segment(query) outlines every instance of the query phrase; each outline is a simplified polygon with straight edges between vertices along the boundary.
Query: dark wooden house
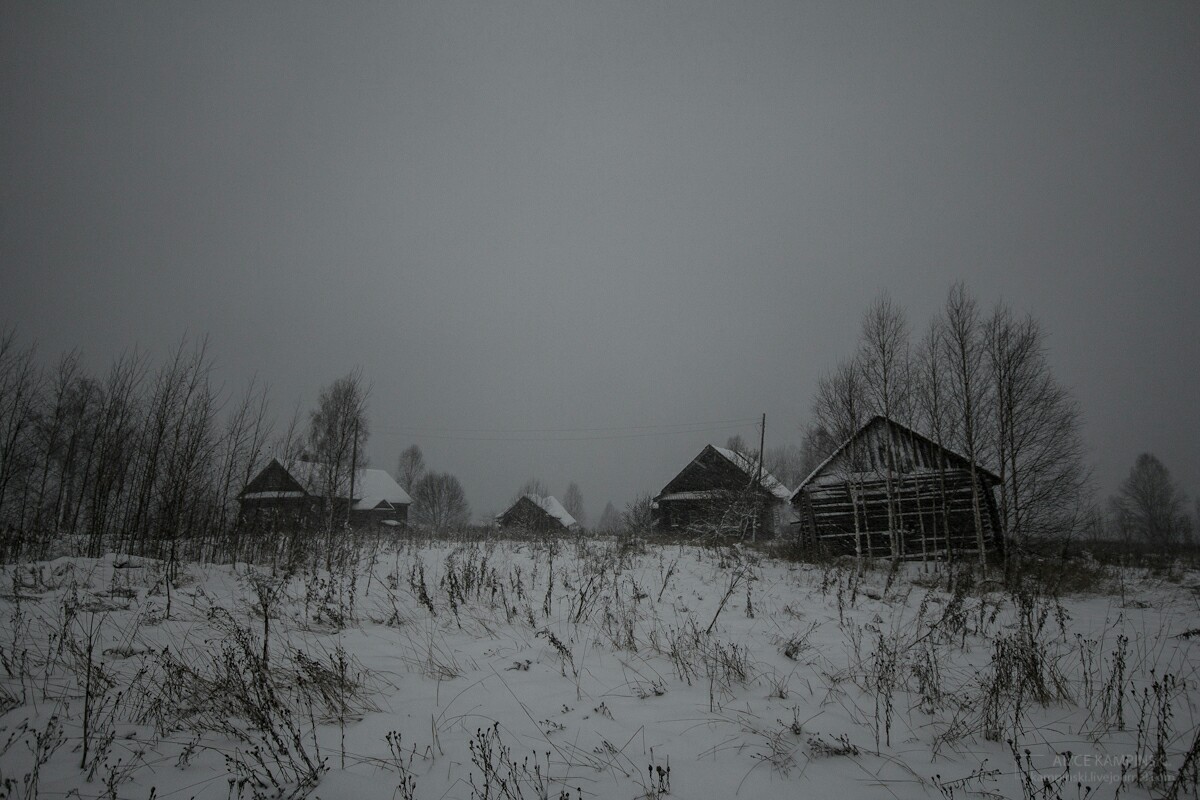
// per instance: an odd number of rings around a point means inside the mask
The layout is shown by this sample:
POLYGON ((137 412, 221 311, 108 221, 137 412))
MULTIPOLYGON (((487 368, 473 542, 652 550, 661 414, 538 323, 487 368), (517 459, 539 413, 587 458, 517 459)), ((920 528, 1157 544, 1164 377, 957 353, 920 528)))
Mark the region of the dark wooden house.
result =
POLYGON ((348 520, 353 527, 388 526, 406 525, 411 498, 385 470, 362 468, 355 473, 352 485, 347 474, 340 482, 346 485, 328 491, 326 485, 330 480, 329 471, 320 463, 298 461, 290 470, 277 460, 273 460, 251 480, 239 496, 242 520, 248 524, 277 525, 320 524, 330 518, 330 511, 337 520, 348 520))
POLYGON ((557 499, 536 494, 523 494, 502 513, 496 514, 496 523, 501 529, 518 530, 531 530, 540 533, 561 533, 580 529, 580 525, 557 499))
POLYGON ((901 424, 877 415, 836 449, 797 488, 791 499, 801 539, 810 544, 819 545, 834 553, 914 559, 978 555, 980 538, 986 551, 1002 547, 999 522, 993 488, 1001 481, 994 473, 901 424))
POLYGON ((693 535, 734 536, 745 538, 769 538, 782 531, 791 518, 789 504, 790 490, 768 472, 761 470, 756 459, 729 449, 707 445, 686 467, 672 479, 652 501, 656 529, 693 535))
POLYGON ((539 532, 553 532, 576 531, 581 527, 554 496, 543 497, 536 494, 526 494, 517 499, 510 507, 496 517, 497 525, 503 529, 515 529, 539 532))

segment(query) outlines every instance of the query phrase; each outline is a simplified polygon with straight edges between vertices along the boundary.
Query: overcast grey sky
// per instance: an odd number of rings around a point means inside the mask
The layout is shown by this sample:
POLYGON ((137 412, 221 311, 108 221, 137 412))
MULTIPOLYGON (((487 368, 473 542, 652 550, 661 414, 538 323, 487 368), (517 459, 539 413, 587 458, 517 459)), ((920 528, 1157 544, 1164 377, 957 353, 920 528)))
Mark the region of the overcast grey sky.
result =
POLYGON ((987 306, 1003 299, 1043 321, 1057 373, 1081 399, 1100 490, 1108 494, 1142 451, 1154 451, 1193 495, 1200 492, 1200 6, 1194 3, 551 2, 533 3, 2 3, 0 15, 0 321, 51 355, 79 346, 97 368, 136 345, 161 357, 185 334, 209 334, 222 379, 234 388, 257 373, 283 416, 314 401, 320 387, 360 364, 373 385, 371 462, 392 469, 402 448, 417 441, 433 468, 458 473, 476 512, 497 511, 525 478, 539 475, 557 495, 576 479, 594 520, 608 498, 619 506, 639 491, 656 492, 705 444, 740 430, 558 442, 498 442, 496 431, 566 428, 574 440, 674 423, 767 417, 768 446, 798 439, 819 374, 854 348, 861 312, 886 289, 920 328, 959 279, 987 306))

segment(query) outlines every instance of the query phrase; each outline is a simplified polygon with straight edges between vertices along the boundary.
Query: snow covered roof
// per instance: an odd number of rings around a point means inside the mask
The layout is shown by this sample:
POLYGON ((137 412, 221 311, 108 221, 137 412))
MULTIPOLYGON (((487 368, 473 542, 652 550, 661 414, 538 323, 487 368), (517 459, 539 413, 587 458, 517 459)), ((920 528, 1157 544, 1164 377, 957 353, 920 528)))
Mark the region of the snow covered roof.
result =
POLYGON ((305 492, 297 491, 282 490, 280 491, 270 491, 244 492, 239 496, 244 500, 286 499, 289 498, 301 498, 306 496, 305 492))
POLYGON ((382 500, 394 505, 404 505, 411 504, 412 500, 408 494, 386 471, 379 469, 361 469, 356 477, 355 492, 360 496, 355 504, 356 508, 373 508, 379 505, 382 500))
MULTIPOLYGON (((527 499, 539 507, 550 516, 558 521, 565 527, 569 528, 579 525, 577 521, 554 496, 543 497, 533 493, 523 495, 522 499, 527 499)), ((497 521, 511 510, 511 507, 496 517, 497 521)))
MULTIPOLYGON (((384 469, 360 468, 355 475, 354 486, 354 503, 352 508, 356 510, 367 510, 377 508, 383 501, 392 505, 411 505, 411 497, 384 469)), ((293 476, 311 491, 320 493, 321 474, 322 464, 315 462, 298 461, 290 471, 293 476)))
MULTIPOLYGON (((712 446, 715 450, 745 473, 752 477, 757 474, 759 467, 758 461, 748 456, 726 448, 712 446)), ((767 490, 774 496, 780 499, 790 499, 792 492, 764 468, 761 475, 761 483, 763 488, 767 490)))
POLYGON ((683 491, 660 495, 656 500, 659 501, 671 501, 688 500, 711 499, 724 497, 726 493, 721 490, 693 490, 691 491, 683 491))
MULTIPOLYGON (((966 457, 938 444, 929 438, 898 422, 882 415, 876 415, 843 442, 810 472, 790 495, 790 499, 794 498, 843 453, 853 441, 868 434, 869 429, 887 426, 899 431, 911 439, 920 440, 930 447, 940 449, 950 460, 969 465, 969 461, 966 457)), ((998 483, 1001 479, 993 472, 976 463, 975 469, 991 480, 998 483)), ((864 473, 853 473, 859 475, 864 473)))
POLYGON ((570 527, 578 524, 574 517, 566 511, 565 507, 553 496, 541 497, 534 495, 526 495, 551 516, 557 519, 566 527, 570 527))

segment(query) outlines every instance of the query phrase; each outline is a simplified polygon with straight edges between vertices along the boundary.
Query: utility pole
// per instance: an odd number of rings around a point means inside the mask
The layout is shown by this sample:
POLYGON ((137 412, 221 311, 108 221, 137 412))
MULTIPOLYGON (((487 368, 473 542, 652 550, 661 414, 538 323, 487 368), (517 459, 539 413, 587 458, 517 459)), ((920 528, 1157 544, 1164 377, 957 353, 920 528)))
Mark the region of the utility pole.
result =
POLYGON ((752 533, 751 542, 756 541, 756 535, 761 515, 761 510, 757 508, 762 502, 761 496, 763 465, 765 434, 765 411, 762 415, 762 420, 760 428, 760 447, 758 455, 758 461, 755 479, 755 492, 757 496, 754 504, 756 512, 752 527, 752 533))
POLYGON ((765 412, 762 415, 762 420, 760 428, 760 448, 758 456, 758 467, 756 481, 761 487, 761 481, 763 469, 764 446, 765 438, 765 421, 766 417, 765 412))

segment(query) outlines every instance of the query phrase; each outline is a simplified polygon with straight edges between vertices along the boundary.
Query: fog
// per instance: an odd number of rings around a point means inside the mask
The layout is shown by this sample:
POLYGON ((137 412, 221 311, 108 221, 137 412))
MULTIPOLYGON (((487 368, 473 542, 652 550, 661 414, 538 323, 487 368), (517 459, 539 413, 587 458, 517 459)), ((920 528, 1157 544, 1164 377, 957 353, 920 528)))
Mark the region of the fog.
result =
POLYGON ((419 443, 431 468, 459 475, 476 515, 498 512, 525 478, 538 477, 558 494, 576 480, 593 521, 609 499, 619 508, 639 492, 656 492, 705 445, 737 433, 757 442, 756 420, 767 414, 766 446, 798 441, 819 375, 854 349, 862 312, 886 290, 920 330, 959 280, 988 308, 1001 300, 1043 322, 1056 374, 1079 398, 1099 490, 1110 493, 1141 451, 1154 451, 1192 495, 1200 494, 1200 434, 1194 420, 1200 388, 1200 12, 1194 4, 517 3, 269 4, 7 3, 0 9, 0 320, 49 358, 77 346, 94 371, 135 347, 161 360, 184 338, 208 335, 220 382, 237 392, 253 377, 268 384, 279 421, 312 406, 321 387, 358 366, 371 384, 371 463, 392 470, 403 447, 419 443))

